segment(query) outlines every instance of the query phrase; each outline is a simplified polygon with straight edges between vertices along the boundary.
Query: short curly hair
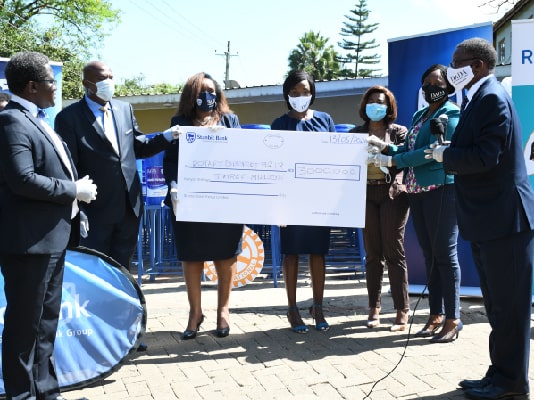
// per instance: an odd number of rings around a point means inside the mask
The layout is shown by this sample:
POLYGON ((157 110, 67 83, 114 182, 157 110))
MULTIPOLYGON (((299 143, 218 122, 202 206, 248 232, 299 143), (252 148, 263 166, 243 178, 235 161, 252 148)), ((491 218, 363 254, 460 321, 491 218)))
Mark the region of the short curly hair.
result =
POLYGON ((24 52, 17 53, 11 57, 5 68, 5 75, 9 89, 12 93, 17 95, 21 94, 29 81, 38 81, 47 79, 49 60, 47 56, 41 53, 37 52, 26 51, 24 52))

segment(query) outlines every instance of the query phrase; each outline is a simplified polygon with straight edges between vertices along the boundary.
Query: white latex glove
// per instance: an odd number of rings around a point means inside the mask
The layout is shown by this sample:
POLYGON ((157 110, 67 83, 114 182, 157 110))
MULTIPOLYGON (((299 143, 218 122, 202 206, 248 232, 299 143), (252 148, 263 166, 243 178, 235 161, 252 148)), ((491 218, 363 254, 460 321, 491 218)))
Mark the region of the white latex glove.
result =
POLYGON ((430 148, 424 150, 425 155, 425 159, 433 159, 438 162, 443 162, 443 154, 445 150, 449 147, 450 142, 446 141, 441 145, 436 141, 430 145, 430 148))
POLYGON ((76 186, 76 199, 88 203, 96 199, 97 192, 97 188, 96 184, 94 184, 92 179, 90 179, 88 175, 87 175, 80 179, 75 182, 76 186))
POLYGON ((376 154, 372 154, 368 153, 368 164, 374 164, 374 166, 379 167, 391 167, 392 165, 392 156, 390 156, 384 155, 380 153, 376 154))
POLYGON ((381 152, 380 148, 377 146, 369 144, 367 148, 368 153, 371 154, 377 154, 381 152))
POLYGON ((179 136, 184 133, 184 132, 179 125, 175 125, 170 128, 164 131, 163 134, 165 138, 168 142, 179 139, 179 136))
POLYGON ((388 146, 388 144, 376 136, 375 135, 371 135, 367 137, 367 141, 369 145, 371 145, 375 146, 379 148, 380 152, 387 148, 388 146))
POLYGON ((179 202, 178 195, 178 187, 176 181, 171 181, 170 186, 170 195, 174 213, 176 215, 178 207, 179 202))
POLYGON ((82 238, 86 238, 88 237, 89 225, 88 218, 86 214, 82 211, 80 209, 80 235, 82 238))

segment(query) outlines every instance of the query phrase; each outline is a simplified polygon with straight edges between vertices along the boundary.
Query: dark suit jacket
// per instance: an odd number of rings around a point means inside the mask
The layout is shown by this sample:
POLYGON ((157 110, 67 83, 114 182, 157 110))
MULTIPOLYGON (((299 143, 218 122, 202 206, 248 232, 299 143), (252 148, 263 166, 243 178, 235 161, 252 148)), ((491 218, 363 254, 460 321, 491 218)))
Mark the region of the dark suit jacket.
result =
POLYGON ((167 148, 169 144, 163 135, 156 135, 151 141, 140 132, 131 105, 121 101, 112 100, 111 104, 120 150, 120 157, 114 151, 111 144, 106 138, 103 130, 84 99, 67 107, 56 116, 55 123, 55 129, 67 144, 70 150, 80 177, 88 175, 97 186, 97 199, 89 204, 84 204, 83 208, 88 215, 89 223, 94 222, 117 223, 121 221, 125 213, 125 193, 128 194, 129 202, 136 216, 140 216, 143 211, 143 203, 141 183, 137 171, 136 158, 145 158, 150 157, 167 148))
MULTIPOLYGON (((67 246, 71 232, 71 220, 72 204, 76 196, 76 185, 72 180, 68 169, 63 163, 52 141, 38 120, 19 104, 11 101, 0 114, 0 252, 6 254, 49 254, 63 251, 67 246)), ((72 164, 74 178, 77 179, 76 170, 72 164)), ((79 227, 73 229, 79 233, 79 227)))
POLYGON ((512 100, 494 76, 490 76, 481 86, 462 113, 451 142, 450 148, 445 150, 443 158, 444 167, 447 172, 455 175, 455 185, 457 193, 457 213, 460 232, 464 239, 475 242, 497 239, 534 228, 534 193, 529 182, 523 155, 521 128, 512 100))

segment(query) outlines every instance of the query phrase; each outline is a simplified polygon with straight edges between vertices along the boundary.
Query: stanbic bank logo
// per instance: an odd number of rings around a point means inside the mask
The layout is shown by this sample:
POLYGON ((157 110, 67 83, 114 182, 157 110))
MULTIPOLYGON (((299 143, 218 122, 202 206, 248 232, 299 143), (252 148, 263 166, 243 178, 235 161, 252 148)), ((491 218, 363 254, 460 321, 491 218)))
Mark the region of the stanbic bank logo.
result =
POLYGON ((226 135, 218 133, 209 133, 205 134, 193 132, 187 132, 186 135, 186 140, 188 143, 192 143, 198 140, 206 142, 219 142, 226 143, 228 142, 228 138, 226 135))

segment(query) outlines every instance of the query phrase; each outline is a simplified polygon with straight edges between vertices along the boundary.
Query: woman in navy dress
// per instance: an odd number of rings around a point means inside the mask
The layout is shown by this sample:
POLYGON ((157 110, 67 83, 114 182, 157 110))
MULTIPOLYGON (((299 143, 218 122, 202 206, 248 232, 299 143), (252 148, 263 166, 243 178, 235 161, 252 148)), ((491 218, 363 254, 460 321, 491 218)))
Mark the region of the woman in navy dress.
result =
MULTIPOLYGON (((229 333, 229 298, 237 265, 237 257, 240 252, 243 224, 212 223, 176 221, 170 191, 176 186, 178 166, 178 140, 175 145, 165 151, 163 163, 164 175, 169 189, 165 202, 173 211, 173 228, 178 258, 182 263, 190 307, 188 325, 182 336, 185 340, 195 338, 204 318, 201 305, 201 280, 205 261, 213 261, 216 270, 218 282, 217 286, 218 294, 216 336, 225 338, 229 333)), ((171 119, 171 125, 213 127, 240 128, 238 117, 231 112, 223 92, 215 80, 207 73, 198 73, 190 78, 184 86, 177 112, 171 119)))
MULTIPOLYGON (((313 303, 309 310, 311 316, 315 322, 315 328, 320 331, 327 331, 329 326, 324 317, 322 308, 325 280, 325 256, 328 252, 330 237, 330 228, 319 226, 289 226, 281 228, 281 251, 283 255, 283 273, 288 301, 288 309, 287 316, 292 329, 295 333, 307 333, 308 329, 301 317, 296 302, 296 289, 300 254, 309 254, 309 267, 312 283, 313 303)), ((293 71, 288 76, 283 85, 283 92, 289 111, 272 122, 271 129, 276 130, 308 131, 319 132, 335 132, 335 123, 328 113, 313 110, 309 108, 315 99, 315 85, 313 77, 305 71, 293 71)))

